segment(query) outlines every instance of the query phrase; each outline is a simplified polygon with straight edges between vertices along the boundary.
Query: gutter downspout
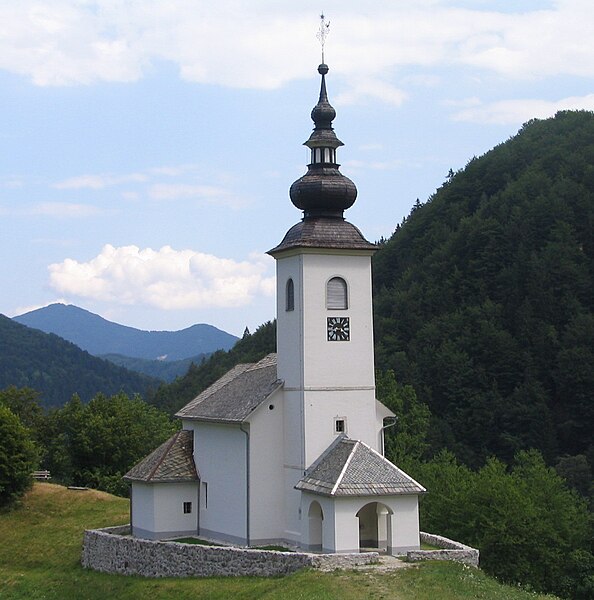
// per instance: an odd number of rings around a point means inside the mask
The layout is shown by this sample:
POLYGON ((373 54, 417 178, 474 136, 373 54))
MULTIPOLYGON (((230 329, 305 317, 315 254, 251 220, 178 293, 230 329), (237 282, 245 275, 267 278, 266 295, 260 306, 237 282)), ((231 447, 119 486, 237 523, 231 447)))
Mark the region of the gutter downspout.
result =
POLYGON ((381 432, 382 456, 386 457, 385 456, 385 430, 396 425, 398 420, 398 416, 393 416, 395 417, 387 417, 383 420, 387 421, 389 419, 394 419, 381 427, 381 432))
POLYGON ((250 547, 250 444, 249 429, 245 430, 243 427, 244 423, 240 422, 240 429, 246 436, 246 545, 250 547))

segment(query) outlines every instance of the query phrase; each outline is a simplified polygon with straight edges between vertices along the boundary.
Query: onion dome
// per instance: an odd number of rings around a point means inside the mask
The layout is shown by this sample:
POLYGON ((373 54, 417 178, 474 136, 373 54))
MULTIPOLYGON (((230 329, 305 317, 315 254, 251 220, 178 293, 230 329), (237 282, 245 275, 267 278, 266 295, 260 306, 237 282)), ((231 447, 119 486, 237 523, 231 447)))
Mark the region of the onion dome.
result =
POLYGON ((336 149, 344 144, 337 138, 332 126, 332 122, 336 115, 334 108, 329 103, 326 89, 325 76, 329 70, 327 64, 320 64, 318 70, 322 79, 319 99, 311 114, 315 127, 310 137, 304 144, 311 149, 311 162, 305 175, 293 183, 290 189, 290 199, 296 207, 304 211, 304 218, 321 217, 343 218, 343 211, 354 205, 357 194, 356 185, 339 171, 339 166, 336 161, 336 149))

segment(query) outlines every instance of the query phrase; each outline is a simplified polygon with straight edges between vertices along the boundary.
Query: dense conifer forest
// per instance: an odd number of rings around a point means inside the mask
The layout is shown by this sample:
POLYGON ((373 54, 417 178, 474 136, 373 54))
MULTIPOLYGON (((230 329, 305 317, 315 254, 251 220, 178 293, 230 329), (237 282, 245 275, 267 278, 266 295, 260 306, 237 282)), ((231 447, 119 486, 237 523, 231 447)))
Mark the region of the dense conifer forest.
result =
POLYGON ((478 467, 491 454, 509 462, 518 450, 537 447, 550 463, 562 456, 587 455, 592 467, 594 420, 594 286, 594 116, 587 112, 561 112, 554 119, 528 122, 517 135, 478 159, 471 160, 464 170, 452 176, 425 205, 417 206, 376 255, 374 263, 376 362, 378 369, 393 369, 399 382, 412 384, 422 402, 427 403, 433 415, 432 447, 448 447, 467 464, 478 467))

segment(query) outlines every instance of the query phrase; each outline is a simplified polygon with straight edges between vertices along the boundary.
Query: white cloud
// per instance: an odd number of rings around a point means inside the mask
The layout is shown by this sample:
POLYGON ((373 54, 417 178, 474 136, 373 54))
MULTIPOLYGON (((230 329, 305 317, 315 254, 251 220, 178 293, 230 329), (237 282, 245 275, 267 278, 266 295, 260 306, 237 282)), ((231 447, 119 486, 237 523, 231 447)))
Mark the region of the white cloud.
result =
MULTIPOLYGON (((0 5, 0 68, 29 77, 36 85, 77 85, 105 81, 130 82, 142 78, 158 60, 175 64, 183 80, 234 87, 269 89, 310 74, 319 50, 314 41, 315 15, 320 8, 315 2, 286 3, 281 7, 271 0, 249 3, 221 0, 215 3, 192 0, 155 0, 148 2, 56 0, 46 4, 37 0, 21 0, 0 5)), ((510 12, 510 6, 495 0, 478 4, 460 1, 390 2, 370 1, 364 4, 351 0, 328 0, 324 8, 332 22, 328 48, 330 64, 352 89, 344 94, 343 101, 358 102, 370 94, 392 104, 402 103, 402 92, 393 86, 394 69, 403 66, 443 67, 460 64, 509 77, 533 78, 554 75, 594 76, 594 44, 588 43, 594 15, 594 4, 589 0, 558 0, 510 12), (375 83, 366 92, 356 85, 363 75, 375 83)), ((408 84, 433 85, 436 81, 434 74, 425 73, 408 84)))
POLYGON ((388 83, 375 79, 359 78, 348 90, 338 94, 335 99, 336 106, 358 104, 363 104, 370 100, 374 101, 378 100, 394 106, 400 106, 406 98, 405 92, 388 83))
POLYGON ((258 296, 273 296, 275 287, 274 278, 268 274, 272 261, 266 255, 251 255, 248 260, 240 262, 190 250, 176 250, 166 245, 157 251, 150 248, 140 249, 136 246, 115 247, 109 244, 104 246, 100 254, 85 263, 69 258, 49 266, 51 287, 61 294, 127 305, 146 305, 166 310, 219 307, 238 307, 247 305, 258 296))
POLYGON ((40 304, 18 306, 13 310, 6 315, 11 317, 20 316, 29 312, 43 308, 44 308, 52 304, 60 303, 61 304, 71 304, 62 298, 53 300, 40 304))
POLYGON ((182 183, 166 184, 152 184, 148 191, 149 195, 152 199, 159 200, 193 199, 214 204, 218 204, 235 208, 243 207, 246 203, 245 200, 233 194, 227 189, 220 187, 208 185, 199 185, 182 183))
POLYGON ((118 176, 110 175, 94 175, 90 174, 73 177, 53 184, 52 187, 59 189, 89 189, 98 190, 109 186, 113 186, 128 183, 139 183, 147 180, 146 174, 138 173, 132 173, 118 176))
POLYGON ((478 123, 505 124, 520 124, 532 118, 547 118, 552 116, 559 110, 594 110, 594 93, 583 97, 569 97, 554 102, 532 99, 521 99, 501 101, 483 105, 477 105, 466 108, 454 114, 453 119, 457 121, 462 121, 478 123))
POLYGON ((41 202, 31 206, 30 208, 24 210, 25 214, 48 216, 60 218, 83 218, 96 216, 107 212, 95 206, 91 205, 76 203, 54 202, 41 202))

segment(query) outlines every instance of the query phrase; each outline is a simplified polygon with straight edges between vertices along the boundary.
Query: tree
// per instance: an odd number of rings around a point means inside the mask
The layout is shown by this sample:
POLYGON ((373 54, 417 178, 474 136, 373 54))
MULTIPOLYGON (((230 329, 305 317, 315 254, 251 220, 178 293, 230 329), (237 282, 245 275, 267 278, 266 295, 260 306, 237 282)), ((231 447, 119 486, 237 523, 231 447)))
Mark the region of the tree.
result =
POLYGON ((48 447, 47 467, 51 469, 53 476, 65 483, 93 487, 121 495, 127 495, 127 485, 120 479, 131 467, 174 433, 177 427, 165 413, 136 397, 130 398, 123 392, 110 397, 100 394, 96 395, 87 405, 83 405, 76 395, 62 408, 49 413, 46 436, 48 447))
POLYGON ((32 440, 29 432, 23 425, 18 417, 6 406, 0 405, 0 507, 5 507, 10 505, 25 493, 32 483, 32 472, 35 468, 37 463, 37 454, 35 445, 32 440))
POLYGON ((422 459, 428 447, 427 438, 431 413, 426 405, 418 401, 414 388, 409 385, 403 386, 397 383, 393 370, 384 371, 376 371, 376 392, 378 400, 388 407, 397 416, 394 425, 385 429, 385 454, 392 461, 399 465, 404 465, 411 461, 422 459))
POLYGON ((506 582, 527 584, 537 590, 561 594, 569 598, 587 598, 586 590, 591 590, 594 581, 588 571, 588 566, 594 563, 590 545, 592 537, 591 524, 585 502, 566 487, 565 483, 552 468, 547 467, 539 451, 518 452, 511 470, 501 461, 491 458, 477 472, 459 464, 451 453, 443 451, 430 461, 416 466, 410 473, 428 489, 428 494, 421 499, 421 522, 424 530, 443 534, 478 548, 481 554, 481 566, 487 572, 506 582))

